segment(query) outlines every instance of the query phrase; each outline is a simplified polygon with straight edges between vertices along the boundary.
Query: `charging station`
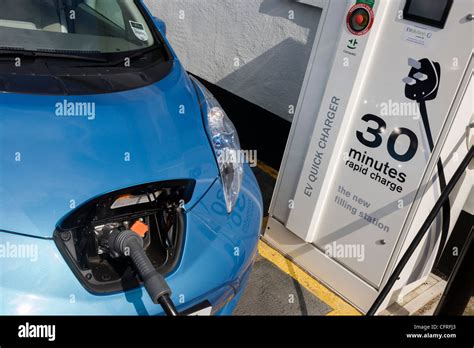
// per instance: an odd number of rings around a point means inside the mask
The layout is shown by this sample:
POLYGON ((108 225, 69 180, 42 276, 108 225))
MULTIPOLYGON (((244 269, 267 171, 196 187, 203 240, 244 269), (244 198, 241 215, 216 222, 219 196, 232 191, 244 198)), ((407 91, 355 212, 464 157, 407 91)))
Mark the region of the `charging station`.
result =
MULTIPOLYGON (((368 311, 443 190, 472 144, 471 129, 474 115, 473 4, 471 0, 354 0, 350 1, 328 1, 324 10, 271 205, 264 239, 364 313, 368 311)), ((406 266, 380 309, 384 308, 425 281, 448 238, 474 183, 472 167, 458 183, 435 222, 406 266)))

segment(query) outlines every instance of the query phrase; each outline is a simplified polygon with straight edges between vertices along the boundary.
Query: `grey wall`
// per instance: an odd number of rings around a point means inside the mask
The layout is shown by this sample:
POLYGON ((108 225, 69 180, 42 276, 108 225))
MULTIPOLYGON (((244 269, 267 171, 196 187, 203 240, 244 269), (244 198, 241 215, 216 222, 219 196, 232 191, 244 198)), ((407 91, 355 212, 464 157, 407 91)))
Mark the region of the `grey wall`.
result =
POLYGON ((316 6, 325 3, 319 0, 301 2, 297 0, 144 0, 154 15, 164 20, 167 25, 169 40, 187 70, 229 91, 286 119, 291 121, 290 105, 296 106, 320 19, 322 9, 316 6))

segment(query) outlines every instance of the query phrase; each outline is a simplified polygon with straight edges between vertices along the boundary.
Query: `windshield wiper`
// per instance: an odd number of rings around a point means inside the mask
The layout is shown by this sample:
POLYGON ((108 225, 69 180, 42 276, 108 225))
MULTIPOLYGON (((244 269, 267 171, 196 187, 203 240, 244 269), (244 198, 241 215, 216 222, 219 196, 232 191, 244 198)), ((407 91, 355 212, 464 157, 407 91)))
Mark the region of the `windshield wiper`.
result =
POLYGON ((146 48, 130 54, 126 54, 127 52, 122 53, 122 58, 111 61, 104 60, 101 64, 97 64, 80 66, 81 67, 115 67, 119 65, 124 65, 127 59, 131 60, 130 61, 142 58, 144 56, 158 49, 160 47, 155 46, 151 46, 153 47, 146 48))
POLYGON ((62 59, 69 60, 77 60, 93 62, 101 63, 105 63, 108 61, 104 58, 101 58, 89 56, 65 53, 59 53, 40 51, 35 51, 20 49, 4 49, 0 48, 0 57, 8 56, 15 57, 21 56, 21 57, 44 58, 62 59))

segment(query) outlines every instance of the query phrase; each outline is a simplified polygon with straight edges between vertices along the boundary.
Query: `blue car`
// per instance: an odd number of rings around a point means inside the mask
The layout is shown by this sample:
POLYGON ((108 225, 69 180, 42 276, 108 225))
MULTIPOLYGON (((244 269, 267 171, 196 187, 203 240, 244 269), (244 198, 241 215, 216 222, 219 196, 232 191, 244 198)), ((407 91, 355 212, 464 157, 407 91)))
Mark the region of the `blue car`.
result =
POLYGON ((231 314, 244 289, 256 255, 263 210, 260 190, 248 164, 243 161, 238 136, 232 123, 211 93, 200 83, 186 73, 166 39, 164 23, 152 16, 140 0, 2 0, 0 8, 0 315, 102 315, 231 314))

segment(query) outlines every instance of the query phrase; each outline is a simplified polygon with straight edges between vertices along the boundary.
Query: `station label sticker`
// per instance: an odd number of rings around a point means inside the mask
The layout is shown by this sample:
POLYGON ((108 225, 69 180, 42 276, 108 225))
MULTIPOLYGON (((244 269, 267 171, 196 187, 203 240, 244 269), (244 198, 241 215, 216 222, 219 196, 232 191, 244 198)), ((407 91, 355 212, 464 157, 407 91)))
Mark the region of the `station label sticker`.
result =
POLYGON ((129 22, 131 27, 134 34, 139 40, 144 41, 148 41, 148 35, 146 32, 143 24, 138 22, 130 21, 129 22))
POLYGON ((433 36, 433 32, 429 30, 415 26, 407 25, 404 30, 403 35, 403 40, 421 46, 429 46, 432 40, 433 36))

